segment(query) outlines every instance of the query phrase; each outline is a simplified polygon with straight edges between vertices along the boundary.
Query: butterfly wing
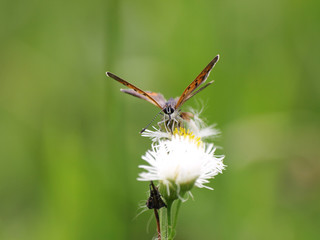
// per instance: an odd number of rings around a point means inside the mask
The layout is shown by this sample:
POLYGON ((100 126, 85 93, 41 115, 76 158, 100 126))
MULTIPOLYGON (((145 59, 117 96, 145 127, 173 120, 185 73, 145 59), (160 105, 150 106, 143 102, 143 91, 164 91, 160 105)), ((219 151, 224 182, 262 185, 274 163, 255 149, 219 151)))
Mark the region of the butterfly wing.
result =
MULTIPOLYGON (((162 110, 164 106, 166 102, 166 101, 162 94, 148 91, 145 91, 145 93, 146 93, 154 99, 161 107, 162 110)), ((152 101, 147 97, 137 92, 132 89, 120 89, 120 91, 121 91, 128 94, 139 98, 147 101, 157 106, 159 106, 153 101, 152 101)))
POLYGON ((159 105, 163 108, 165 105, 167 100, 164 97, 161 93, 157 93, 149 91, 147 91, 145 92, 149 94, 147 95, 149 95, 158 102, 159 105))
POLYGON ((134 92, 138 94, 133 94, 130 92, 123 91, 125 92, 132 95, 143 99, 148 101, 152 103, 161 109, 162 109, 162 106, 152 97, 149 94, 135 86, 117 76, 109 72, 106 72, 106 75, 110 77, 124 85, 130 88, 134 92))
POLYGON ((180 105, 184 104, 185 102, 194 96, 198 93, 203 90, 214 82, 215 81, 211 81, 209 82, 202 87, 198 89, 194 92, 192 92, 189 96, 184 99, 180 105))
POLYGON ((184 102, 206 87, 209 85, 206 85, 193 95, 191 95, 199 86, 205 82, 209 75, 211 70, 219 59, 219 55, 217 55, 205 68, 196 78, 184 91, 178 100, 177 103, 175 107, 175 109, 179 108, 184 102))

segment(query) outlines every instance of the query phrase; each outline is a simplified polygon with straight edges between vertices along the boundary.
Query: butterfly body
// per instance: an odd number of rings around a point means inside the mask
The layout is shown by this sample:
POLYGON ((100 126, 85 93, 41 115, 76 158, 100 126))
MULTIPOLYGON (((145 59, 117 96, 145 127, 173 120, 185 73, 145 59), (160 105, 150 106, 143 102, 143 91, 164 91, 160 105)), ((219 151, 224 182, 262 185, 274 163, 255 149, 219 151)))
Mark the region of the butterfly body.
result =
MULTIPOLYGON (((196 78, 196 79, 189 84, 180 97, 176 98, 171 98, 167 101, 162 94, 149 91, 144 91, 140 89, 132 84, 113 74, 109 72, 105 74, 110 77, 131 89, 121 89, 121 91, 128 94, 145 100, 151 103, 160 108, 162 113, 164 113, 164 120, 160 123, 166 123, 167 126, 173 121, 172 128, 177 124, 178 127, 182 120, 188 120, 193 115, 190 113, 180 111, 181 106, 188 100, 204 89, 208 86, 214 82, 212 81, 204 85, 203 85, 208 77, 212 69, 216 63, 220 59, 218 54, 205 68, 196 78)), ((141 131, 142 133, 146 128, 141 131)))

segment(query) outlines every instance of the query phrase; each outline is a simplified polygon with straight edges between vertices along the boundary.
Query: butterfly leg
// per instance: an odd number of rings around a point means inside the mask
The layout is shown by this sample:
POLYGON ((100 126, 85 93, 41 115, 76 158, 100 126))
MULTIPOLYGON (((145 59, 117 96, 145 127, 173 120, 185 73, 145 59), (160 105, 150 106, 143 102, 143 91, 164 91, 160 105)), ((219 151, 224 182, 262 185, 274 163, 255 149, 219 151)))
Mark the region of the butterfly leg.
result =
POLYGON ((166 128, 165 123, 165 119, 161 120, 163 121, 160 121, 157 123, 160 129, 162 128, 162 126, 163 124, 166 128))
POLYGON ((169 114, 169 120, 164 123, 166 124, 164 124, 167 132, 170 132, 168 131, 173 132, 171 131, 170 130, 170 124, 172 120, 171 119, 169 114))
POLYGON ((168 126, 171 130, 172 133, 174 130, 175 122, 175 118, 173 118, 169 120, 168 125, 168 126))
POLYGON ((176 119, 175 118, 171 118, 170 114, 169 116, 169 119, 166 124, 167 128, 170 129, 170 132, 173 133, 175 125, 176 119))
POLYGON ((167 121, 166 115, 164 115, 163 120, 159 122, 158 123, 159 128, 161 129, 163 126, 165 128, 166 132, 169 132, 169 130, 167 126, 168 119, 167 121))
POLYGON ((171 119, 173 120, 172 128, 172 132, 173 132, 175 128, 180 128, 179 127, 179 123, 180 124, 178 120, 175 118, 171 119), (175 126, 176 124, 176 127, 175 126))

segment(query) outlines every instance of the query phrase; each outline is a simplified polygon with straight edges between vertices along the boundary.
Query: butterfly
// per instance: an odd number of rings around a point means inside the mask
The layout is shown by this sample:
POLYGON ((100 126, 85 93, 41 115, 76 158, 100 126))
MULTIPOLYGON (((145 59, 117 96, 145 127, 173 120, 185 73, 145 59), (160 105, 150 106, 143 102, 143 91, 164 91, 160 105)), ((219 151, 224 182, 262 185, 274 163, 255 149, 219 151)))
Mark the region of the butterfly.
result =
MULTIPOLYGON (((164 117, 168 116, 168 121, 170 123, 171 119, 177 122, 177 117, 185 120, 189 120, 192 114, 187 112, 181 112, 180 109, 185 102, 210 85, 214 82, 212 80, 204 85, 211 71, 219 59, 219 55, 217 55, 202 71, 187 87, 183 92, 181 96, 176 98, 171 98, 167 101, 161 93, 157 93, 149 91, 144 91, 130 83, 110 72, 106 72, 106 75, 126 86, 131 89, 119 89, 123 92, 131 95, 145 100, 153 104, 162 110, 158 113, 164 113, 164 117)), ((150 124, 140 132, 141 134, 150 124)), ((167 119, 165 117, 164 123, 167 119)))

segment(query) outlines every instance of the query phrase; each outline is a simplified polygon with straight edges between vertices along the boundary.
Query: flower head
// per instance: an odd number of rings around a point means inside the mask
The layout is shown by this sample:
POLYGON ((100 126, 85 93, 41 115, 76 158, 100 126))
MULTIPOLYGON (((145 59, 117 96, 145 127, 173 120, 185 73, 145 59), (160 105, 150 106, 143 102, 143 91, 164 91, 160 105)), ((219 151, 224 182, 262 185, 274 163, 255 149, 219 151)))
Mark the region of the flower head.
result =
MULTIPOLYGON (((201 111, 195 111, 194 109, 190 109, 190 113, 193 117, 191 118, 187 121, 183 121, 184 124, 186 128, 190 130, 195 136, 200 138, 202 139, 213 138, 219 135, 220 131, 214 127, 216 126, 214 125, 207 126, 204 122, 199 116, 201 113, 201 111)), ((142 136, 151 138, 152 142, 156 142, 163 139, 171 139, 172 135, 173 134, 169 131, 163 131, 154 127, 154 131, 146 129, 142 134, 142 136)))
POLYGON ((213 144, 207 144, 202 141, 200 137, 195 136, 192 132, 186 131, 183 127, 179 130, 175 130, 169 139, 160 139, 153 144, 151 149, 141 158, 150 165, 140 165, 139 167, 147 171, 139 174, 138 180, 145 181, 158 180, 160 183, 160 191, 164 187, 167 191, 161 191, 164 197, 176 198, 191 190, 194 185, 200 188, 207 187, 205 188, 212 189, 204 185, 210 179, 219 173, 221 173, 225 166, 222 161, 225 156, 220 156, 218 157, 214 155, 215 149, 213 144))

